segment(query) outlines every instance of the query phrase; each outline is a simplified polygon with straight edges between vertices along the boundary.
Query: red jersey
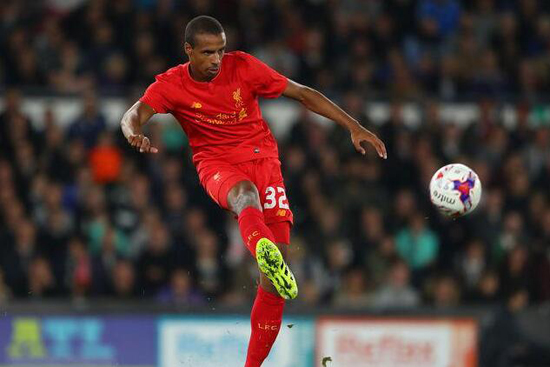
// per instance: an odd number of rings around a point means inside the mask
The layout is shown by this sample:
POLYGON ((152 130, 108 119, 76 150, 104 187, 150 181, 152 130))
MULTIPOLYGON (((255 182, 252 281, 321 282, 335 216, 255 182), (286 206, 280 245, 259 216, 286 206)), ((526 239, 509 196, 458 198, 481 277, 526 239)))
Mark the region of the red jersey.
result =
POLYGON ((156 81, 148 87, 140 101, 146 103, 158 113, 170 113, 176 118, 188 137, 193 153, 193 163, 198 167, 201 163, 221 159, 230 163, 238 163, 259 158, 278 157, 277 144, 266 122, 262 117, 257 97, 276 98, 282 94, 289 80, 253 56, 243 52, 237 51, 224 54, 219 73, 210 82, 200 82, 193 79, 189 72, 189 62, 170 69, 166 72, 156 76, 156 81))

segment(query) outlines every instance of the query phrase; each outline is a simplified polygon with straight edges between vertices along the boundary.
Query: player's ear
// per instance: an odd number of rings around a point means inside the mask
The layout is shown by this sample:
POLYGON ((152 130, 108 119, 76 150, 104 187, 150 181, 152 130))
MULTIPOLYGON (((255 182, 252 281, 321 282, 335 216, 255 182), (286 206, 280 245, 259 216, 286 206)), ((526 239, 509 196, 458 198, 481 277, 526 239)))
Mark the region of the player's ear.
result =
POLYGON ((184 45, 184 50, 188 57, 190 57, 192 52, 193 48, 188 42, 185 42, 184 45))

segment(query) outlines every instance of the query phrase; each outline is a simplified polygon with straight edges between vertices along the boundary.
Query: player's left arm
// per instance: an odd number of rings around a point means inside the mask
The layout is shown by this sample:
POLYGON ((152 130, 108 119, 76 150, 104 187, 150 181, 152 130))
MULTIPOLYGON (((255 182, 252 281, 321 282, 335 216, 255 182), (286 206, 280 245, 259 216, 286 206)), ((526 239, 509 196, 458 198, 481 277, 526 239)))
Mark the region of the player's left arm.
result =
POLYGON ((297 83, 289 79, 286 88, 283 93, 284 96, 298 101, 304 105, 307 109, 334 121, 343 127, 347 128, 351 135, 351 140, 357 151, 364 155, 366 152, 361 143, 367 142, 373 145, 379 156, 385 159, 388 157, 384 143, 374 134, 360 125, 360 123, 349 115, 329 99, 315 89, 297 83))

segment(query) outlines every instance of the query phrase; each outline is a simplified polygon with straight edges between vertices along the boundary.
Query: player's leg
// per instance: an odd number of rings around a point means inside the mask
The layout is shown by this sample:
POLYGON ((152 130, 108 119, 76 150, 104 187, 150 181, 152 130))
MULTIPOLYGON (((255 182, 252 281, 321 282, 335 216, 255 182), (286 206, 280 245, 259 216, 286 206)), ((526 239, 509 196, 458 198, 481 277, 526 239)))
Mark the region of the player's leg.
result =
POLYGON ((244 243, 255 257, 256 242, 261 238, 267 238, 272 241, 274 240, 273 236, 267 226, 265 226, 259 194, 255 184, 251 180, 245 167, 240 168, 223 162, 216 162, 216 164, 200 165, 197 168, 201 183, 209 195, 221 208, 232 211, 238 218, 239 226, 244 243))
MULTIPOLYGON (((262 273, 260 273, 260 284, 256 298, 251 313, 251 335, 248 348, 245 367, 259 367, 268 355, 278 335, 281 326, 285 300, 277 294, 269 279, 262 273)), ((278 247, 286 258, 291 226, 290 222, 282 222, 267 225, 274 235, 278 247)))
POLYGON ((238 218, 239 227, 244 243, 247 247, 254 257, 256 257, 256 245, 261 238, 266 238, 273 242, 275 239, 269 228, 265 225, 263 212, 257 187, 254 183, 248 180, 242 180, 232 185, 227 194, 227 206, 238 218))
MULTIPOLYGON (((284 274, 287 267, 283 260, 283 255, 275 244, 280 236, 279 231, 275 233, 265 224, 266 218, 263 212, 266 197, 260 198, 257 187, 248 176, 248 170, 242 170, 221 163, 199 169, 199 175, 202 183, 208 193, 222 208, 232 210, 238 217, 240 230, 244 242, 255 257, 265 264, 271 258, 280 259, 283 266, 275 266, 274 272, 284 274), (256 252, 259 243, 262 250, 259 257, 256 252)), ((251 323, 252 329, 247 358, 246 367, 259 367, 268 354, 277 336, 281 323, 285 300, 272 284, 272 280, 261 272, 257 296, 251 314, 251 323)), ((293 277, 288 269, 293 283, 294 297, 297 293, 297 287, 293 277)), ((272 211, 270 205, 266 205, 268 211, 272 211)), ((282 247, 284 253, 286 253, 286 247, 282 247)), ((287 228, 289 233, 290 223, 287 228)), ((271 203, 272 198, 267 201, 271 203)))
POLYGON ((254 175, 254 162, 237 166, 228 164, 224 162, 217 162, 216 164, 202 165, 197 166, 201 183, 211 198, 223 208, 232 211, 238 218, 239 227, 244 242, 252 254, 257 259, 260 270, 265 273, 272 283, 276 282, 276 289, 281 296, 287 299, 297 297, 297 285, 280 252, 274 243, 275 239, 269 228, 266 226, 262 203, 259 194, 257 187, 252 181, 250 174, 254 175))
POLYGON ((296 282, 292 273, 285 262, 282 254, 275 243, 276 241, 274 235, 265 223, 264 214, 262 208, 258 191, 254 183, 250 181, 241 181, 232 186, 228 193, 227 202, 229 207, 238 217, 239 228, 244 242, 251 252, 256 258, 260 271, 267 277, 280 295, 286 299, 292 299, 296 297, 298 291, 296 282))

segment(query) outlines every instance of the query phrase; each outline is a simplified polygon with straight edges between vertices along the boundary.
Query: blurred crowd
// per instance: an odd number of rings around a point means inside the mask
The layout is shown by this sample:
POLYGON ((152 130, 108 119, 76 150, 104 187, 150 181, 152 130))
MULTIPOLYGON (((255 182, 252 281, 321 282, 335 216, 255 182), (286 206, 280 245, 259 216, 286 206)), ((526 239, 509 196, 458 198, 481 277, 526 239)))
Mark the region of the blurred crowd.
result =
MULTIPOLYGON (((536 304, 550 301, 550 128, 531 124, 528 107, 518 109, 518 126, 508 131, 497 117, 498 104, 487 100, 480 103, 480 118, 466 127, 440 119, 439 104, 430 101, 423 105, 423 124, 413 129, 403 123, 403 104, 392 102, 388 121, 374 127, 364 115, 363 99, 352 92, 343 98, 342 106, 365 125, 378 133, 388 146, 388 160, 380 160, 373 151, 365 157, 356 153, 346 132, 337 126, 322 126, 304 111, 280 145, 287 192, 295 218, 289 261, 302 286, 299 303, 357 308, 404 308, 428 305, 439 307, 498 304, 521 292, 526 300, 536 304), (473 167, 484 186, 484 197, 478 209, 471 216, 450 220, 436 213, 427 196, 428 182, 439 166, 458 161, 473 167)), ((0 297, 4 299, 56 297, 141 299, 195 305, 218 302, 228 305, 248 304, 255 293, 257 268, 242 242, 236 221, 231 214, 220 210, 204 193, 190 160, 188 141, 175 123, 150 122, 148 133, 161 153, 147 156, 130 149, 119 130, 110 128, 101 112, 100 103, 91 91, 82 96, 82 115, 62 130, 52 110, 46 108, 39 131, 21 109, 20 92, 11 89, 6 95, 6 106, 0 117, 0 197, 2 225, 0 231, 0 297)))
POLYGON ((0 299, 97 298, 139 299, 200 306, 214 301, 227 305, 248 305, 255 294, 257 268, 242 242, 234 217, 218 208, 200 188, 185 136, 175 124, 150 123, 148 133, 161 153, 145 156, 129 148, 119 130, 105 120, 98 95, 142 90, 156 74, 181 61, 182 26, 195 14, 211 13, 225 25, 230 49, 249 50, 290 77, 316 87, 339 102, 344 109, 383 139, 388 149, 388 161, 379 160, 372 151, 365 157, 357 154, 342 128, 319 125, 304 110, 280 145, 287 193, 295 218, 289 262, 300 283, 300 304, 355 308, 411 308, 426 305, 442 308, 470 305, 498 304, 518 295, 527 303, 539 304, 550 301, 550 127, 545 118, 534 118, 533 104, 548 88, 550 25, 545 2, 532 0, 510 1, 398 0, 376 1, 125 1, 15 1, 0 3, 0 81, 7 86, 0 121, 0 299), (484 186, 484 199, 474 214, 453 221, 435 213, 427 195, 428 182, 438 167, 451 162, 464 162, 477 172, 484 186), (79 94, 83 105, 80 116, 63 129, 51 108, 35 122, 23 112, 20 98, 34 87, 79 94), (441 117, 439 100, 476 97, 480 115, 466 127, 441 117), (365 114, 365 100, 379 95, 391 98, 389 119, 374 126, 365 114), (421 100, 422 123, 414 128, 404 124, 402 100, 411 97, 421 100), (512 129, 504 127, 500 100, 516 96, 517 125, 512 129))
POLYGON ((227 30, 228 50, 239 49, 251 51, 289 77, 318 88, 331 96, 351 89, 365 97, 416 98, 428 96, 452 100, 485 96, 500 98, 520 97, 534 100, 549 92, 550 80, 550 2, 539 0, 280 0, 184 0, 3 0, 0 5, 0 81, 5 84, 33 87, 47 87, 60 93, 81 91, 94 85, 103 92, 123 92, 132 87, 148 84, 154 75, 182 61, 183 26, 195 15, 210 14, 218 18, 227 30))

